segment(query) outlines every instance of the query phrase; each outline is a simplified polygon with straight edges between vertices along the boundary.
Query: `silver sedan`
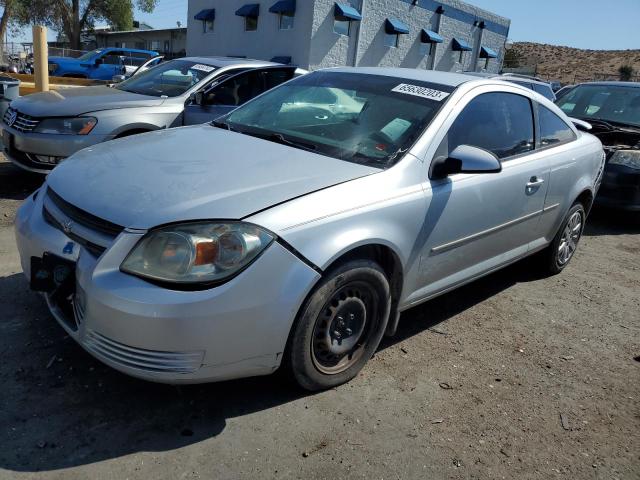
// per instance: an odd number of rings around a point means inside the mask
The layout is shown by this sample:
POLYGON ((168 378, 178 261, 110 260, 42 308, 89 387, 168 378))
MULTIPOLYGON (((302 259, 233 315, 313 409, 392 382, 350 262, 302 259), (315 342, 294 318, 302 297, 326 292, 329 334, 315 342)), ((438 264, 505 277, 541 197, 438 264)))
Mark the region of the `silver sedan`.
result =
POLYGON ((1 124, 5 156, 21 168, 40 173, 46 173, 69 156, 83 148, 113 139, 165 128, 202 123, 215 119, 269 89, 305 72, 295 67, 255 60, 220 57, 188 57, 165 62, 141 72, 117 85, 74 88, 29 95, 14 100, 6 111, 1 124))
POLYGON ((34 290, 44 293, 49 309, 68 334, 90 353, 114 368, 139 378, 168 383, 204 382, 271 373, 284 364, 303 388, 314 390, 336 386, 354 377, 374 353, 384 335, 394 335, 402 311, 534 253, 547 273, 560 273, 573 257, 602 174, 604 153, 598 139, 578 129, 553 103, 532 91, 507 82, 439 72, 397 69, 335 69, 315 72, 283 84, 211 124, 144 134, 87 148, 53 170, 42 187, 20 208, 16 221, 16 235, 23 268, 34 290))

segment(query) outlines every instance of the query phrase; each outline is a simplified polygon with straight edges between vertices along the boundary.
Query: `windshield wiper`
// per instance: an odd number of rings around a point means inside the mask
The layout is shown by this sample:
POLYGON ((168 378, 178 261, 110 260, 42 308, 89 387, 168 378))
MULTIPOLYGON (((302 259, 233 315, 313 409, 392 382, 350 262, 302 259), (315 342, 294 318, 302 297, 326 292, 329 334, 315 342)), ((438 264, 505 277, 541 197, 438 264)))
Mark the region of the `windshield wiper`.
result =
POLYGON ((610 123, 601 119, 588 117, 578 117, 579 119, 584 121, 590 123, 595 126, 602 127, 608 130, 613 130, 615 127, 610 123))
POLYGON ((214 120, 209 123, 217 128, 221 128, 226 130, 241 133, 245 133, 230 126, 227 122, 220 120, 214 120))
POLYGON ((309 151, 313 151, 317 150, 317 146, 313 144, 309 143, 298 142, 289 140, 279 133, 272 133, 274 134, 267 135, 261 138, 282 144, 301 149, 309 151))

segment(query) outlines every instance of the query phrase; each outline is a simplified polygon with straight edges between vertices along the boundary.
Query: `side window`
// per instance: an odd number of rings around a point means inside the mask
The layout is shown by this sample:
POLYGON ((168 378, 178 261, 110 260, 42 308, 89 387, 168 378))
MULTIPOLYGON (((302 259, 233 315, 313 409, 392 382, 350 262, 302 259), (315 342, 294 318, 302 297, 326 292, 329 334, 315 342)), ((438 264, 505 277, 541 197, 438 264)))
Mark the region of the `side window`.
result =
POLYGON ((495 92, 482 94, 475 98, 467 105, 454 122, 439 148, 437 155, 448 155, 457 147, 461 145, 468 145, 478 147, 493 152, 498 158, 503 159, 534 150, 534 137, 533 114, 530 99, 516 94, 495 92))
POLYGON ((294 73, 295 69, 270 69, 263 72, 264 79, 265 91, 273 88, 293 78, 294 73))
POLYGON ((122 61, 121 57, 125 54, 121 51, 111 51, 102 57, 103 64, 112 65, 120 65, 122 61))
POLYGON ((261 72, 257 71, 252 71, 240 74, 221 83, 210 90, 206 95, 205 104, 210 105, 215 105, 238 106, 255 97, 264 91, 261 72))
POLYGON ((542 105, 538 105, 538 115, 540 127, 540 131, 541 147, 547 147, 556 144, 566 143, 574 140, 576 137, 572 129, 559 117, 553 112, 542 105))

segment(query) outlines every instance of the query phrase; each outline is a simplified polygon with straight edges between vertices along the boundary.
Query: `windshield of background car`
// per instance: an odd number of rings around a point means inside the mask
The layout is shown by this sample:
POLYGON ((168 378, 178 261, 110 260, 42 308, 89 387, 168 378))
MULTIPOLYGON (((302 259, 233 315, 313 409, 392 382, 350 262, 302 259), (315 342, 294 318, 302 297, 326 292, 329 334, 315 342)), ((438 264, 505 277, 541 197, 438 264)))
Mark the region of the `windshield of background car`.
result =
POLYGON ((408 79, 377 75, 322 71, 302 76, 272 90, 239 108, 226 117, 226 124, 233 130, 302 148, 327 156, 380 168, 388 168, 397 162, 419 137, 448 98, 454 87, 408 79))
POLYGON ((117 85, 115 88, 128 92, 160 97, 160 96, 173 97, 179 96, 197 84, 212 73, 217 68, 210 65, 184 60, 175 60, 163 63, 145 71, 141 72, 117 85))
POLYGON ((96 50, 90 51, 84 54, 77 58, 77 60, 84 61, 88 60, 101 53, 102 52, 101 48, 96 50))
POLYGON ((587 120, 591 119, 624 124, 640 127, 640 88, 623 86, 607 85, 579 85, 574 88, 556 102, 559 107, 569 116, 580 118, 587 120))

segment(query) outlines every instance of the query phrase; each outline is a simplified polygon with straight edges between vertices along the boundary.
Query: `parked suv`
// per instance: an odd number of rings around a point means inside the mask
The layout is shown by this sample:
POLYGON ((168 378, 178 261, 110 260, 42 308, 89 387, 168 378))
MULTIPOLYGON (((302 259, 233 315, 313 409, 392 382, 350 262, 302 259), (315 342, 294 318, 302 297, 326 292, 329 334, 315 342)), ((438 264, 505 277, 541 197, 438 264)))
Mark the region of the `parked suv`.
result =
POLYGON ((262 61, 221 57, 188 57, 161 63, 113 86, 97 86, 67 89, 30 95, 14 100, 6 111, 1 124, 3 135, 5 156, 21 168, 40 173, 47 173, 67 157, 83 148, 109 140, 160 129, 206 122, 224 114, 269 89, 305 72, 294 67, 262 61))
POLYGON ((111 80, 114 75, 125 75, 134 71, 141 65, 151 58, 158 56, 158 53, 154 51, 122 48, 103 48, 88 52, 77 58, 65 57, 48 57, 49 75, 60 77, 71 77, 101 80, 111 80))
POLYGON ((599 139, 576 129, 559 108, 545 98, 518 85, 456 74, 412 69, 344 68, 313 72, 276 87, 212 123, 131 137, 84 149, 52 171, 41 188, 19 208, 15 226, 22 267, 34 290, 44 292, 50 311, 70 337, 103 362, 133 376, 168 383, 202 382, 273 373, 283 363, 303 388, 315 390, 336 386, 354 377, 373 355, 383 336, 395 334, 400 312, 537 252, 539 266, 552 275, 564 269, 576 251, 605 161, 599 139))

